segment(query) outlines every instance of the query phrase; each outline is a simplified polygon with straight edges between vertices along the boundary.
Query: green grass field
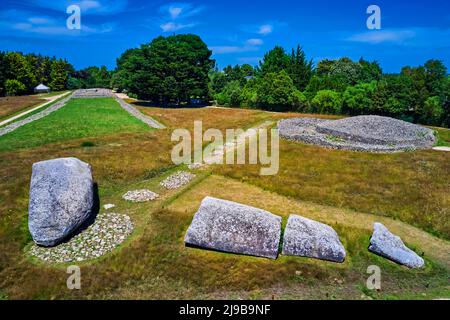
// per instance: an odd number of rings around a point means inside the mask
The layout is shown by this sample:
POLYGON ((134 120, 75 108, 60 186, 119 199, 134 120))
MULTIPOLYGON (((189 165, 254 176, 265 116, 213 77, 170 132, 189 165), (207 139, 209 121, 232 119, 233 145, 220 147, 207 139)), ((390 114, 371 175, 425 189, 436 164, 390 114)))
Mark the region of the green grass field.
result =
POLYGON ((67 105, 44 118, 22 127, 3 137, 0 137, 0 151, 8 151, 23 148, 29 148, 48 144, 58 142, 89 137, 96 137, 106 135, 117 132, 134 132, 147 130, 148 126, 136 119, 128 115, 126 111, 121 108, 119 104, 110 98, 103 98, 99 99, 71 99, 67 105))
POLYGON ((258 166, 213 166, 196 171, 197 178, 184 188, 173 191, 162 190, 158 182, 185 166, 174 166, 169 156, 174 144, 170 139, 172 128, 185 128, 192 130, 194 120, 203 120, 203 129, 251 127, 264 121, 303 115, 293 113, 281 114, 239 109, 168 109, 140 107, 142 112, 154 117, 168 126, 169 130, 152 130, 129 115, 112 99, 73 100, 66 106, 47 117, 0 138, 0 269, 0 299, 207 299, 211 298, 228 299, 428 299, 450 297, 448 278, 450 273, 449 186, 450 154, 430 150, 404 154, 378 155, 329 150, 280 140, 280 173, 272 177, 260 177, 258 166), (73 156, 92 164, 94 177, 99 186, 100 204, 114 203, 114 212, 128 214, 136 226, 131 238, 113 252, 95 260, 80 263, 82 275, 82 290, 67 290, 66 264, 46 265, 29 258, 25 252, 31 241, 27 226, 28 193, 32 164, 37 161, 68 156, 73 156), (208 195, 256 206, 282 216, 284 224, 289 214, 295 213, 330 224, 338 232, 348 254, 345 263, 339 264, 306 258, 281 256, 274 260, 208 251, 184 247, 183 237, 202 199, 208 195), (407 245, 425 258, 426 269, 410 270, 366 251, 374 221, 380 221, 401 237, 407 245), (139 204, 125 202, 121 197, 126 191, 147 188, 162 195, 158 201, 139 204), (366 290, 367 267, 374 264, 382 269, 382 289, 377 291, 366 290))

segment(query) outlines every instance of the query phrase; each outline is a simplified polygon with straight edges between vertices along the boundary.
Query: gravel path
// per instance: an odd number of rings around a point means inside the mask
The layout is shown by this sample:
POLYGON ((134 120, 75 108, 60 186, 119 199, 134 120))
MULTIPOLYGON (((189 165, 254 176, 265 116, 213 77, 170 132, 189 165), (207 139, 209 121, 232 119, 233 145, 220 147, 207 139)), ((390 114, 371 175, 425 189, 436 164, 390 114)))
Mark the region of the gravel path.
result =
POLYGON ((70 91, 68 94, 67 92, 65 93, 47 98, 45 98, 45 102, 33 108, 16 115, 0 122, 0 127, 5 125, 13 121, 33 112, 46 106, 50 104, 56 100, 70 94, 70 91))
POLYGON ((66 98, 56 103, 44 110, 20 121, 14 122, 2 128, 0 128, 0 137, 17 129, 27 124, 40 119, 61 108, 62 107, 72 98, 73 94, 71 95, 70 95, 66 98))
POLYGON ((95 88, 91 89, 80 89, 75 92, 73 96, 73 98, 101 98, 114 97, 114 93, 109 89, 95 88))
POLYGON ((165 129, 166 127, 162 124, 150 117, 143 114, 138 110, 134 107, 127 103, 123 100, 116 96, 116 100, 121 106, 124 109, 131 115, 145 123, 151 127, 157 129, 165 129))
POLYGON ((334 149, 343 149, 356 151, 380 153, 388 153, 432 148, 436 141, 433 130, 392 118, 376 116, 359 116, 337 120, 327 120, 311 118, 300 118, 288 119, 279 121, 278 126, 281 137, 290 140, 303 142, 322 146, 334 149))
POLYGON ((115 213, 99 215, 96 219, 95 223, 68 241, 57 246, 48 248, 35 245, 32 246, 29 252, 31 255, 47 262, 54 263, 78 262, 87 260, 97 258, 113 250, 130 236, 134 228, 133 224, 129 216, 115 213))

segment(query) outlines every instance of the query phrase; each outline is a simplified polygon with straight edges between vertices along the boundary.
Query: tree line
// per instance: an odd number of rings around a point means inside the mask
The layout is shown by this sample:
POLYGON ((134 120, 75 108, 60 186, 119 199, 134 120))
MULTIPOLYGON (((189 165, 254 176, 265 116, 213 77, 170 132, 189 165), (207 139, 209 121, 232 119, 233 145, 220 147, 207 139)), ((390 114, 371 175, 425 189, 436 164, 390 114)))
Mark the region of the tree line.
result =
POLYGON ((354 61, 346 57, 334 60, 326 59, 315 64, 307 56, 300 45, 288 52, 278 45, 266 53, 257 67, 248 64, 227 66, 222 70, 218 69, 209 49, 199 36, 190 33, 165 37, 160 36, 148 43, 126 51, 117 59, 117 68, 112 72, 104 66, 77 70, 65 60, 30 54, 24 55, 18 52, 0 52, 0 95, 23 94, 31 93, 37 84, 44 83, 54 90, 102 87, 126 92, 131 96, 161 105, 188 105, 194 102, 204 101, 232 107, 253 108, 276 111, 294 111, 298 112, 353 115, 374 114, 394 117, 413 122, 450 127, 450 79, 445 65, 440 60, 428 60, 423 65, 415 67, 404 66, 398 74, 385 74, 377 61, 364 60, 354 61))
POLYGON ((384 74, 378 62, 365 60, 353 61, 346 57, 334 60, 325 59, 314 65, 306 56, 303 49, 299 46, 289 54, 282 47, 276 47, 267 53, 257 67, 252 69, 247 65, 227 66, 223 71, 215 70, 210 73, 210 93, 219 105, 255 108, 277 111, 294 111, 306 113, 336 114, 353 115, 372 114, 395 117, 408 121, 441 126, 450 127, 450 79, 445 65, 440 60, 428 60, 424 65, 416 67, 405 66, 399 74, 384 74))
POLYGON ((24 54, 20 52, 4 52, 0 51, 0 96, 11 95, 21 95, 33 93, 35 87, 41 83, 49 87, 54 91, 60 91, 69 89, 90 88, 103 87, 108 89, 111 85, 112 72, 108 70, 105 66, 100 67, 89 67, 78 71, 66 60, 45 56, 33 54, 24 54))

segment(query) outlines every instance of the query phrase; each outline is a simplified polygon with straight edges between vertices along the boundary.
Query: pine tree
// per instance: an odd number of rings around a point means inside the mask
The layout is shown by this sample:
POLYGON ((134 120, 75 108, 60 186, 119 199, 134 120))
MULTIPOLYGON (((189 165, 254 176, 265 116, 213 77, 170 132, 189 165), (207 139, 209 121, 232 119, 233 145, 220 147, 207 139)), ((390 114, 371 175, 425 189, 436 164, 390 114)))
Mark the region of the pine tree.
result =
POLYGON ((296 50, 292 49, 290 60, 290 66, 288 70, 288 73, 292 79, 297 89, 303 91, 308 84, 313 74, 313 60, 306 60, 306 55, 302 48, 298 45, 296 50))

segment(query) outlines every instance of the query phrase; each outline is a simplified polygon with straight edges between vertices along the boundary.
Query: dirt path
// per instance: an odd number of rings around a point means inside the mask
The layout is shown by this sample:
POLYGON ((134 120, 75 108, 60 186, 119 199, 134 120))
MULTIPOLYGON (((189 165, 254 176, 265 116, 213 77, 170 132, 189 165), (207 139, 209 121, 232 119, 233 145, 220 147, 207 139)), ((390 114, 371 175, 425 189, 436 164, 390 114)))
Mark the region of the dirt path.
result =
POLYGON ((46 106, 58 99, 62 97, 70 94, 70 92, 67 92, 62 94, 46 98, 43 98, 47 101, 35 107, 16 115, 0 122, 0 127, 14 121, 15 120, 33 112, 46 106))

